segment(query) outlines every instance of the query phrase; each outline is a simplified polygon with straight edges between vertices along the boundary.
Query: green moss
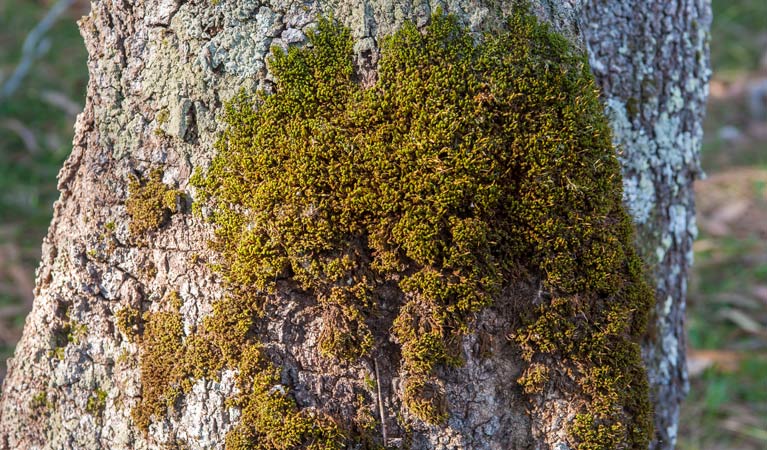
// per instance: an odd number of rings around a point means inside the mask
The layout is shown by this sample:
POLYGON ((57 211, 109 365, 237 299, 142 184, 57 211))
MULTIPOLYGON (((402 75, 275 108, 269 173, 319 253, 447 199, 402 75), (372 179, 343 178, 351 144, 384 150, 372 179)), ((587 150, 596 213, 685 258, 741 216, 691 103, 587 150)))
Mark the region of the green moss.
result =
POLYGON ((119 354, 115 361, 118 364, 123 364, 128 362, 130 357, 130 353, 126 350, 124 348, 119 354))
POLYGON ((106 400, 108 393, 98 387, 89 398, 86 407, 86 412, 94 416, 97 416, 101 414, 106 406, 106 400))
POLYGON ((377 418, 378 414, 377 404, 373 401, 367 399, 364 395, 358 394, 355 402, 356 414, 351 420, 357 432, 355 438, 355 442, 359 448, 367 450, 387 450, 378 440, 380 423, 377 418))
POLYGON ((524 373, 517 381, 523 388, 524 392, 527 394, 542 394, 545 386, 549 380, 550 370, 548 366, 540 363, 535 363, 528 366, 524 373))
POLYGON ((88 332, 88 328, 87 325, 72 321, 67 326, 68 331, 67 336, 67 341, 70 343, 79 344, 83 338, 87 336, 88 332))
POLYGON ((71 319, 68 308, 63 313, 63 322, 55 328, 52 337, 52 349, 48 352, 48 356, 62 361, 65 357, 66 347, 72 344, 79 345, 88 333, 88 328, 86 324, 83 324, 71 319))
POLYGON ((175 410, 176 401, 181 393, 181 382, 184 381, 183 374, 183 367, 179 364, 184 334, 182 319, 178 311, 171 307, 166 310, 155 312, 148 312, 143 315, 143 332, 140 336, 140 369, 142 384, 142 397, 138 406, 132 410, 132 416, 137 426, 142 430, 147 431, 153 417, 158 418, 165 417, 169 410, 175 410))
POLYGON ((59 360, 63 360, 65 356, 65 349, 70 344, 71 328, 68 309, 63 312, 64 319, 62 324, 54 328, 51 338, 51 349, 49 352, 49 357, 53 357, 59 360))
POLYGON ((158 112, 156 116, 156 120, 158 124, 162 125, 166 124, 169 120, 170 116, 170 114, 167 108, 163 108, 158 112))
POLYGON ((149 259, 143 266, 140 270, 140 273, 145 276, 149 281, 155 278, 157 274, 157 268, 155 264, 149 259))
POLYGON ((177 212, 180 192, 162 183, 163 170, 156 169, 152 171, 146 180, 135 179, 130 182, 129 187, 128 198, 125 203, 127 212, 130 217, 129 229, 133 237, 141 237, 147 232, 159 229, 167 222, 172 214, 177 212))
POLYGON ((189 255, 188 261, 190 265, 196 265, 201 262, 202 258, 200 254, 196 252, 194 252, 189 255))
POLYGON ((369 391, 372 392, 376 392, 378 384, 375 378, 371 376, 367 375, 365 375, 364 380, 364 384, 369 391))
POLYGON ((367 292, 358 285, 356 289, 351 289, 334 287, 331 291, 329 297, 322 299, 323 307, 323 328, 319 337, 319 349, 322 354, 329 357, 336 357, 348 360, 353 360, 368 353, 374 343, 372 334, 365 324, 365 318, 360 309, 360 305, 369 306, 366 298, 367 292))
POLYGON ((128 340, 133 341, 139 332, 141 321, 141 313, 137 308, 127 307, 115 312, 115 325, 117 328, 128 340))
POLYGON ((48 399, 47 391, 40 391, 31 398, 30 405, 31 409, 49 409, 52 405, 48 399))
POLYGON ((48 352, 49 357, 52 357, 58 360, 63 361, 65 357, 65 348, 64 346, 60 346, 54 348, 48 352))
POLYGON ((248 338, 252 314, 234 310, 235 306, 230 300, 216 303, 214 314, 208 317, 198 331, 188 336, 184 335, 182 318, 179 311, 183 303, 177 292, 172 292, 165 297, 162 311, 143 314, 143 331, 139 336, 141 358, 142 400, 132 411, 132 417, 139 428, 147 432, 150 422, 174 413, 180 396, 191 391, 194 380, 204 378, 216 378, 224 365, 238 369, 236 381, 241 394, 231 400, 230 405, 241 409, 241 421, 226 437, 226 448, 230 450, 250 449, 277 450, 301 449, 314 450, 341 450, 346 439, 339 426, 323 414, 297 408, 287 389, 280 385, 279 370, 263 357, 260 347, 248 338))
MULTIPOLYGON (((177 398, 201 377, 215 377, 224 368, 238 369, 239 395, 231 401, 242 411, 242 420, 227 437, 227 448, 340 449, 353 437, 326 415, 297 408, 280 381, 279 370, 264 357, 254 330, 267 302, 281 298, 273 295, 278 281, 286 280, 315 297, 324 319, 317 350, 326 357, 347 360, 365 357, 385 336, 372 333, 382 287, 397 287, 402 304, 391 330, 402 351, 405 405, 417 416, 433 424, 445 421, 448 409, 437 368, 462 365, 461 338, 472 330, 472 318, 501 295, 502 290, 523 280, 540 279, 541 297, 517 308, 521 324, 510 336, 528 367, 518 381, 532 400, 550 387, 577 385, 584 407, 570 431, 579 449, 646 447, 651 432, 650 407, 638 344, 653 298, 632 245, 632 225, 622 205, 621 177, 608 126, 585 58, 520 6, 508 23, 508 30, 477 45, 455 18, 437 13, 423 35, 410 23, 384 41, 376 85, 364 90, 354 80, 350 32, 322 19, 307 48, 275 49, 269 65, 278 82, 275 95, 238 96, 225 107, 228 128, 217 144, 218 153, 207 172, 196 171, 192 181, 199 194, 195 210, 208 205, 217 235, 212 247, 222 256, 218 268, 233 295, 214 304, 214 310, 193 333, 185 337, 177 299, 158 312, 145 314, 141 348, 142 400, 133 417, 144 430, 152 420, 173 411, 177 398), (545 366, 550 360, 562 365, 553 370, 545 366)), ((128 207, 134 235, 160 227, 177 199, 154 171, 148 181, 132 183, 128 207)))
POLYGON ((308 410, 299 410, 288 394, 287 389, 280 384, 279 369, 275 367, 264 358, 258 344, 245 347, 239 364, 238 387, 250 393, 239 398, 234 404, 242 409, 242 417, 239 423, 226 437, 226 448, 232 450, 286 450, 298 448, 312 450, 339 450, 345 448, 346 438, 338 425, 323 414, 316 414, 308 410))

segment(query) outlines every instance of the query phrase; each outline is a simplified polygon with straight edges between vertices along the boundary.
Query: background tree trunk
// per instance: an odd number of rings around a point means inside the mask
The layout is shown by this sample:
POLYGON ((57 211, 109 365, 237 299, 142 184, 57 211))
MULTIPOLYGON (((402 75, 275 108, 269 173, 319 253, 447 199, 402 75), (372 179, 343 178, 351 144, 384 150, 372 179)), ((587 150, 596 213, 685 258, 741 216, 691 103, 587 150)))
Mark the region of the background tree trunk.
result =
POLYGON ((584 33, 592 69, 602 90, 607 110, 612 123, 616 145, 620 148, 624 179, 624 197, 638 227, 638 244, 645 260, 653 267, 657 293, 657 302, 643 348, 655 411, 655 448, 673 448, 676 441, 679 409, 688 389, 684 320, 688 273, 692 260, 692 243, 696 235, 693 181, 700 175, 699 154, 702 136, 702 123, 710 77, 708 44, 711 19, 710 2, 706 0, 641 2, 630 0, 596 0, 584 2, 584 33))
MULTIPOLYGON (((171 292, 178 292, 183 304, 180 308, 187 331, 213 310, 211 305, 226 295, 222 281, 202 263, 216 258, 206 244, 213 237, 211 225, 190 214, 173 214, 148 243, 132 240, 125 203, 132 177, 163 167, 163 182, 186 191, 193 168, 208 165, 215 152, 213 145, 225 126, 218 118, 224 102, 242 90, 274 89, 265 61, 271 46, 300 44, 319 16, 331 15, 353 31, 357 66, 364 84, 374 79, 380 39, 411 19, 422 29, 438 5, 476 32, 497 30, 513 8, 510 2, 456 0, 445 2, 379 0, 319 2, 245 1, 189 2, 162 0, 155 2, 97 1, 80 25, 89 54, 90 79, 85 110, 78 118, 72 154, 58 175, 61 194, 43 250, 32 311, 5 380, 0 407, 0 445, 4 448, 155 448, 184 442, 191 449, 222 446, 226 434, 237 421, 237 413, 224 402, 235 391, 234 375, 226 371, 218 381, 198 380, 186 396, 179 416, 153 422, 147 435, 139 431, 130 413, 142 397, 138 347, 119 333, 115 314, 127 307, 150 310, 171 292)), ((592 1, 584 4, 543 0, 533 2, 533 11, 578 46, 587 46, 622 155, 626 202, 640 227, 639 242, 644 257, 653 264, 659 295, 651 329, 643 348, 654 397, 657 448, 673 448, 679 404, 686 389, 683 328, 685 283, 695 229, 691 182, 697 176, 702 114, 708 77, 707 37, 710 18, 707 1, 592 1)), ((479 336, 469 335, 464 344, 467 362, 446 380, 451 417, 447 427, 414 426, 412 448, 567 448, 565 424, 574 414, 565 401, 546 407, 551 414, 532 423, 525 400, 513 385, 521 369, 511 354, 496 350, 487 362, 472 356, 471 349, 482 344, 479 336)), ((395 415, 401 404, 401 382, 391 355, 377 354, 376 360, 340 367, 329 366, 308 343, 316 339, 321 321, 295 299, 269 313, 271 341, 281 358, 283 383, 290 386, 298 405, 353 416, 354 390, 364 379, 378 379, 390 445, 405 437, 395 415)), ((490 310, 479 319, 495 332, 498 312, 490 310)))

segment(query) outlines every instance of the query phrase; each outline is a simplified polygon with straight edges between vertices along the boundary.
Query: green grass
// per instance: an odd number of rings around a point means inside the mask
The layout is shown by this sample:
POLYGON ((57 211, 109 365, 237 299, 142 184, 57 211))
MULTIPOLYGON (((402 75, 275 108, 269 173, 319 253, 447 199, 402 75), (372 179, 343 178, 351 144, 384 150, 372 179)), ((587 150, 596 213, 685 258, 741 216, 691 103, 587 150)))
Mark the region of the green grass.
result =
POLYGON ((767 447, 767 437, 755 430, 767 428, 767 342, 764 337, 751 332, 728 315, 734 311, 767 328, 767 304, 754 298, 753 287, 767 284, 767 245, 759 236, 725 237, 715 238, 704 234, 703 238, 713 243, 708 250, 696 252, 696 263, 691 278, 687 322, 689 347, 700 350, 717 350, 742 358, 739 364, 727 371, 713 366, 699 376, 692 378, 690 394, 682 409, 680 449, 749 449, 757 450, 767 447))
POLYGON ((740 369, 729 374, 715 369, 708 369, 700 378, 693 380, 692 391, 685 407, 688 420, 682 422, 682 438, 679 445, 680 450, 705 449, 762 449, 767 447, 767 435, 764 431, 767 424, 767 391, 765 381, 767 370, 767 359, 754 356, 746 359, 740 365, 740 369))

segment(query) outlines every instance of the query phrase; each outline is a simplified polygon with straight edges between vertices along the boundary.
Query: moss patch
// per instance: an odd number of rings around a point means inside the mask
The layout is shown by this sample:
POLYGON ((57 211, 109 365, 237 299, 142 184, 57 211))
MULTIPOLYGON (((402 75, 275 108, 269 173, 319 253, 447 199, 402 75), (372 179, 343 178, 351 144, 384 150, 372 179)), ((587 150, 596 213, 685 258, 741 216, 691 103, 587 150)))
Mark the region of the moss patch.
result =
POLYGON ((139 328, 141 323, 141 312, 137 309, 130 307, 126 307, 115 312, 115 317, 114 321, 117 328, 129 341, 133 341, 135 337, 139 332, 139 328))
POLYGON ((143 317, 144 326, 143 333, 140 337, 140 369, 142 384, 142 398, 139 406, 133 409, 132 416, 138 427, 143 430, 147 430, 153 416, 158 417, 164 417, 169 408, 173 409, 178 398, 181 393, 180 383, 184 380, 183 365, 179 364, 184 333, 182 320, 179 311, 166 303, 167 310, 145 313, 143 317))
MULTIPOLYGON (((254 315, 252 310, 237 310, 238 305, 231 301, 223 301, 214 305, 214 311, 193 334, 185 335, 180 309, 183 303, 177 292, 171 292, 165 297, 161 311, 144 313, 137 327, 141 330, 137 336, 140 349, 140 368, 142 383, 142 400, 132 411, 133 420, 142 431, 148 431, 151 422, 177 412, 181 395, 190 392, 195 380, 206 378, 217 379, 223 367, 237 369, 236 384, 241 393, 230 400, 230 406, 239 407, 241 414, 240 422, 226 437, 226 448, 230 450, 286 450, 295 449, 320 450, 341 450, 347 440, 338 425, 322 413, 298 409, 286 388, 280 385, 279 370, 267 360, 250 332, 254 315)), ((135 314, 131 312, 124 315, 132 318, 135 314)))
POLYGON ((86 324, 80 323, 70 318, 68 307, 63 313, 63 320, 61 324, 55 327, 52 337, 52 349, 48 355, 60 360, 64 359, 67 346, 71 344, 79 345, 88 335, 88 328, 86 324))
POLYGON ((281 450, 296 449, 323 450, 339 450, 345 448, 347 438, 336 423, 326 415, 307 410, 299 410, 285 388, 280 383, 280 370, 265 359, 258 345, 251 345, 245 348, 239 364, 238 387, 249 393, 240 397, 233 403, 242 410, 242 417, 239 423, 226 437, 226 448, 233 450, 281 450))
POLYGON ((130 219, 129 229, 132 237, 139 237, 150 231, 157 230, 167 222, 172 214, 177 212, 180 192, 165 185, 162 181, 163 171, 155 168, 146 180, 134 179, 129 184, 128 198, 125 203, 130 219))
MULTIPOLYGON (((646 448, 651 430, 647 385, 637 343, 653 298, 632 245, 632 225, 622 205, 620 169, 587 60, 520 6, 508 24, 508 31, 477 45, 453 17, 437 13, 423 35, 410 23, 384 42, 377 83, 364 90, 354 80, 351 34, 328 20, 321 20, 307 47, 274 52, 269 66, 277 81, 277 92, 270 96, 239 96, 227 105, 225 117, 229 127, 217 144, 218 153, 209 170, 192 178, 201 203, 211 207, 221 271, 233 296, 214 305, 214 311, 194 333, 185 337, 177 304, 146 315, 141 344, 142 402, 133 415, 144 430, 153 416, 162 417, 198 377, 214 377, 225 367, 236 369, 241 393, 232 403, 242 410, 242 422, 227 436, 227 448, 343 448, 350 435, 325 415, 298 409, 280 382, 279 372, 264 356, 253 329, 278 280, 289 280, 316 298, 325 319, 317 350, 331 358, 353 359, 365 356, 382 337, 371 332, 382 284, 398 286, 403 303, 391 329, 402 350, 405 405, 424 421, 441 424, 447 417, 447 407, 437 367, 461 365, 460 339, 471 330, 472 318, 501 294, 502 288, 521 280, 540 279, 541 296, 520 308, 521 325, 510 337, 529 367, 519 381, 531 399, 552 387, 574 385, 584 405, 570 433, 579 449, 646 448), (560 372, 545 368, 551 361, 562 362, 560 372)), ((146 183, 131 185, 136 232, 159 227, 170 210, 161 176, 153 174, 146 183)))
POLYGON ((35 410, 40 409, 48 409, 52 407, 52 403, 49 400, 46 391, 40 391, 31 398, 30 403, 30 407, 35 410))
POLYGON ((106 406, 106 401, 108 393, 98 387, 89 398, 86 407, 86 412, 94 416, 100 416, 106 406))

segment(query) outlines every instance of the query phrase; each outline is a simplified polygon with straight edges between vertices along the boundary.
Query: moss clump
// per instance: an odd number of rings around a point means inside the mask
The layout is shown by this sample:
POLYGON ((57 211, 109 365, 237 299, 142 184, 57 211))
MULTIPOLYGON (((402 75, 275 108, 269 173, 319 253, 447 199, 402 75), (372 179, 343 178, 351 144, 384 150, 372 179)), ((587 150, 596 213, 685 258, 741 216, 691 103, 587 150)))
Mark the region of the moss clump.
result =
POLYGON ((240 311, 234 302, 225 300, 214 305, 214 311, 194 333, 185 336, 180 309, 184 302, 176 291, 165 296, 163 310, 145 314, 142 318, 143 327, 138 336, 142 390, 142 400, 132 411, 132 417, 140 430, 147 431, 151 421, 175 412, 181 395, 190 391, 195 379, 216 378, 223 367, 238 368, 236 382, 240 393, 229 402, 241 410, 241 422, 226 436, 227 450, 286 450, 295 449, 318 450, 341 450, 347 439, 338 425, 323 414, 297 408, 287 389, 280 385, 279 369, 268 362, 250 332, 254 315, 252 310, 240 311))
POLYGON ((31 398, 30 405, 31 409, 49 409, 52 405, 48 398, 47 391, 40 391, 31 398))
POLYGON ((353 360, 369 351, 373 346, 374 342, 372 334, 365 324, 365 318, 361 311, 360 305, 367 308, 371 306, 367 298, 368 293, 358 285, 355 289, 340 289, 336 287, 332 288, 329 298, 322 298, 323 312, 323 328, 319 337, 319 349, 322 354, 329 357, 333 356, 348 360, 353 360))
POLYGON ((88 332, 88 328, 86 324, 79 323, 75 321, 71 321, 66 327, 68 331, 67 336, 67 340, 69 343, 78 344, 87 336, 88 332))
POLYGON ((138 309, 130 307, 126 307, 115 312, 115 325, 117 328, 128 340, 133 341, 135 337, 139 332, 139 328, 141 324, 141 313, 138 309))
POLYGON ((89 398, 86 407, 86 412, 94 416, 100 415, 106 406, 106 400, 108 393, 98 387, 89 398))
POLYGON ((79 345, 88 335, 88 328, 86 324, 83 324, 71 319, 68 308, 63 312, 63 323, 55 327, 52 337, 52 348, 49 352, 48 355, 59 360, 64 360, 67 346, 71 344, 79 345))
POLYGON ((55 348, 51 350, 48 352, 48 356, 51 357, 55 358, 58 360, 63 361, 65 357, 65 351, 66 353, 65 347, 55 347, 55 348))
MULTIPOLYGON (((515 338, 528 362, 553 354, 607 370, 598 377, 590 371, 581 374, 595 430, 620 426, 626 419, 640 422, 637 433, 620 437, 640 445, 649 432, 647 394, 636 344, 652 295, 643 281, 632 246, 631 225, 621 203, 620 169, 612 148, 609 130, 585 58, 569 50, 567 43, 520 8, 509 23, 509 32, 477 46, 453 18, 436 15, 424 34, 409 24, 384 43, 377 84, 365 91, 354 83, 349 33, 325 21, 311 38, 312 47, 276 53, 270 66, 278 80, 278 93, 267 98, 237 98, 226 108, 229 128, 218 145, 219 153, 206 175, 195 177, 203 200, 213 201, 217 236, 215 247, 224 256, 223 272, 242 300, 259 308, 278 279, 292 279, 316 296, 329 313, 319 350, 346 358, 364 355, 371 340, 366 321, 376 304, 376 286, 394 280, 407 298, 392 329, 402 346, 406 405, 421 418, 435 423, 445 419, 446 409, 435 367, 461 364, 458 344, 473 314, 490 304, 507 281, 522 278, 520 271, 539 276, 552 300, 532 309, 515 338), (625 356, 613 365, 599 355, 617 351, 625 356)), ((533 370, 527 378, 533 393, 555 379, 533 370)), ((573 433, 585 444, 596 439, 579 427, 573 433)))
POLYGON ((144 324, 143 332, 140 336, 140 369, 142 384, 142 398, 140 404, 132 410, 132 416, 138 427, 144 431, 148 430, 152 417, 164 417, 169 409, 173 409, 181 393, 180 383, 184 380, 183 365, 179 364, 184 334, 182 318, 177 309, 165 302, 165 310, 145 313, 142 319, 144 324))
POLYGON ((132 180, 129 185, 128 198, 125 203, 130 220, 129 229, 132 237, 139 237, 150 231, 157 230, 167 222, 172 214, 177 212, 180 195, 179 191, 171 188, 162 182, 163 170, 155 169, 150 174, 148 178, 143 180, 137 178, 132 180))
POLYGON ((279 280, 289 280, 318 299, 325 320, 318 351, 344 360, 365 356, 381 336, 374 336, 368 322, 375 315, 381 286, 397 286, 404 301, 391 330, 402 349, 405 404, 420 418, 437 424, 447 418, 447 407, 437 367, 461 365, 460 340, 470 330, 472 317, 499 297, 503 288, 523 280, 540 279, 542 296, 519 308, 522 323, 510 336, 530 366, 519 381, 531 397, 555 386, 575 386, 585 405, 570 433, 579 449, 646 447, 651 430, 647 385, 637 345, 653 298, 632 245, 632 225, 622 205, 620 169, 587 60, 520 6, 508 23, 508 31, 477 45, 453 17, 436 14, 423 34, 410 23, 384 42, 376 85, 364 90, 354 81, 350 32, 324 19, 309 37, 311 46, 275 52, 269 65, 278 82, 275 95, 235 98, 225 109, 229 127, 217 145, 218 153, 207 173, 198 172, 192 181, 200 193, 198 203, 209 203, 217 233, 213 246, 223 256, 220 268, 234 295, 219 304, 198 333, 183 340, 175 313, 156 313, 147 319, 145 352, 164 365, 175 359, 190 369, 180 375, 159 367, 141 372, 164 390, 146 389, 152 397, 145 414, 156 414, 176 398, 175 387, 183 377, 198 377, 228 367, 239 368, 244 393, 237 400, 244 420, 226 441, 229 448, 298 448, 308 442, 325 442, 321 448, 342 448, 342 438, 329 418, 307 416, 274 386, 280 381, 275 368, 263 361, 252 329, 279 280), (545 370, 548 361, 556 361, 560 370, 545 370))
POLYGON ((523 388, 524 392, 527 394, 541 394, 547 382, 549 381, 550 371, 549 367, 540 363, 535 363, 528 366, 522 376, 517 381, 523 388))
POLYGON ((170 114, 167 108, 163 108, 158 112, 156 116, 156 120, 158 124, 163 125, 167 123, 168 122, 170 118, 170 114))
POLYGON ((245 348, 239 363, 238 387, 248 393, 236 399, 234 405, 240 407, 242 414, 240 422, 226 437, 226 448, 232 450, 287 450, 300 448, 310 450, 339 450, 345 448, 347 438, 341 431, 340 427, 324 414, 297 409, 295 403, 289 396, 286 388, 280 385, 280 370, 265 359, 258 345, 250 345, 245 348))

